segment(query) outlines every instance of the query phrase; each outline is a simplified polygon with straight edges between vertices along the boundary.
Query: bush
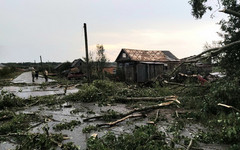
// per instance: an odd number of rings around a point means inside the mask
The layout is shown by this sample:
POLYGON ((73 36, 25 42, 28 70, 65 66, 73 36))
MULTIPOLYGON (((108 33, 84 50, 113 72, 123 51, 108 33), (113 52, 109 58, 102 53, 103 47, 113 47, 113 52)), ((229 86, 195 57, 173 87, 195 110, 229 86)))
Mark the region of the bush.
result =
POLYGON ((120 83, 116 83, 106 80, 96 80, 90 85, 84 84, 86 85, 82 86, 78 93, 72 94, 71 94, 65 97, 66 100, 74 101, 91 102, 99 101, 104 102, 102 101, 107 101, 109 100, 109 96, 113 96, 117 92, 120 87, 122 87, 124 86, 120 83))
POLYGON ((115 90, 116 90, 116 86, 115 83, 107 80, 94 80, 92 84, 94 86, 100 90, 108 95, 110 95, 114 94, 115 90))
POLYGON ((65 97, 66 100, 74 101, 91 102, 98 101, 102 99, 101 95, 102 95, 101 91, 96 87, 92 85, 84 85, 77 93, 71 94, 65 97))
POLYGON ((6 108, 6 107, 10 107, 23 106, 23 99, 22 99, 18 97, 12 93, 9 93, 5 91, 1 91, 0 96, 0 110, 6 108))

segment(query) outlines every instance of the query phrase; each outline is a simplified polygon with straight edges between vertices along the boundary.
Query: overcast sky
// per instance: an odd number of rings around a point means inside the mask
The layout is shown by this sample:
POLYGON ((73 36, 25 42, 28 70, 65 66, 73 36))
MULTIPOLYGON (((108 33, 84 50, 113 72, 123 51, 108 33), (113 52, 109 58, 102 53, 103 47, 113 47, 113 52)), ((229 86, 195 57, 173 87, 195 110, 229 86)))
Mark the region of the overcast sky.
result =
POLYGON ((83 23, 87 23, 88 30, 89 50, 96 51, 96 44, 103 44, 106 51, 107 56, 110 61, 114 61, 122 48, 140 49, 149 50, 169 50, 179 58, 181 58, 200 53, 203 49, 203 44, 222 39, 215 33, 220 31, 220 27, 216 23, 225 16, 218 12, 214 13, 215 16, 212 20, 209 13, 200 20, 194 19, 191 15, 191 8, 187 0, 0 0, 0 62, 35 62, 39 62, 39 56, 41 55, 44 62, 49 61, 51 62, 56 61, 72 61, 77 58, 82 58, 85 54, 83 23))

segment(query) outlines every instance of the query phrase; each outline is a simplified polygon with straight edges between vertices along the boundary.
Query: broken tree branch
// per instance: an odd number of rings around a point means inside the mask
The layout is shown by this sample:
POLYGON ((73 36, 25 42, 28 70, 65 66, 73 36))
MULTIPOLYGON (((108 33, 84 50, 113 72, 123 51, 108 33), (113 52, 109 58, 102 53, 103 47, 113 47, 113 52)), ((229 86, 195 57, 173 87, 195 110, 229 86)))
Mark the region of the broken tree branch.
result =
POLYGON ((175 101, 180 104, 181 103, 177 100, 177 96, 166 96, 164 97, 129 97, 123 98, 120 100, 127 101, 160 101, 158 100, 167 101, 175 101))
POLYGON ((113 122, 106 123, 102 124, 98 124, 97 127, 108 126, 110 127, 115 125, 127 119, 135 117, 140 117, 144 115, 142 114, 134 114, 136 115, 132 114, 127 116, 126 116, 120 119, 113 122))
POLYGON ((156 115, 155 120, 154 118, 154 122, 155 124, 158 120, 159 114, 159 110, 158 108, 156 115))
MULTIPOLYGON (((171 100, 169 97, 169 102, 166 102, 151 106, 140 108, 136 108, 133 110, 125 114, 119 114, 119 117, 125 117, 134 113, 138 112, 142 112, 152 110, 161 108, 161 107, 170 105, 175 102, 180 104, 180 101, 176 99, 172 98, 171 100)), ((88 118, 83 119, 84 122, 95 119, 100 119, 104 117, 104 115, 99 115, 101 116, 96 116, 88 118)))
POLYGON ((188 63, 194 63, 200 60, 209 58, 210 57, 215 56, 221 53, 225 50, 229 48, 230 47, 240 44, 240 40, 233 42, 229 44, 225 45, 221 47, 215 48, 213 48, 206 50, 203 52, 195 56, 190 57, 187 59, 183 61, 176 67, 175 68, 170 74, 167 75, 172 76, 183 64, 188 63), (207 53, 210 53, 210 56, 202 56, 207 53))
POLYGON ((232 106, 220 103, 216 104, 219 106, 225 107, 230 109, 230 108, 238 112, 240 112, 240 110, 232 106))
POLYGON ((236 17, 239 17, 240 19, 240 13, 229 9, 225 9, 218 11, 221 12, 232 15, 236 17))
POLYGON ((134 113, 139 112, 141 112, 151 110, 158 109, 164 106, 172 105, 171 104, 175 101, 168 101, 170 102, 166 102, 151 106, 147 107, 140 108, 136 108, 133 110, 123 115, 123 116, 127 116, 134 113))
POLYGON ((193 140, 191 139, 189 144, 186 150, 190 150, 192 146, 193 140))

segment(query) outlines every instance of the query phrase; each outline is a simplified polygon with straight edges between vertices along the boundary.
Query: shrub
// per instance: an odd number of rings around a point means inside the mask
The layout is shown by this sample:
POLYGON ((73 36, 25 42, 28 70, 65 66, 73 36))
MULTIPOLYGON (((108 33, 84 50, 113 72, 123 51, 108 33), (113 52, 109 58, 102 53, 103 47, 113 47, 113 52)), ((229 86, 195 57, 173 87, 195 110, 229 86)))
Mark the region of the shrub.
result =
POLYGON ((100 90, 96 87, 92 85, 84 85, 77 93, 71 94, 65 97, 66 100, 75 101, 90 102, 92 102, 100 100, 102 98, 101 96, 102 94, 100 90))
POLYGON ((23 99, 22 99, 18 97, 12 93, 9 93, 5 91, 1 91, 0 96, 0 110, 5 108, 7 107, 11 107, 22 106, 23 104, 23 99))

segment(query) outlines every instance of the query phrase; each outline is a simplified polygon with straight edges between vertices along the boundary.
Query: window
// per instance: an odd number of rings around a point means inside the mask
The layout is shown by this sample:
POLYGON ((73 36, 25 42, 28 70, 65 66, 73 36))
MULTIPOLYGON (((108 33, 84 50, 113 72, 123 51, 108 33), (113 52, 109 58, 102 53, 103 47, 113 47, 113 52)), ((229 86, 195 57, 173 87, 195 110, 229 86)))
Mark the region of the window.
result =
POLYGON ((125 58, 126 58, 126 53, 122 53, 122 57, 125 58))

